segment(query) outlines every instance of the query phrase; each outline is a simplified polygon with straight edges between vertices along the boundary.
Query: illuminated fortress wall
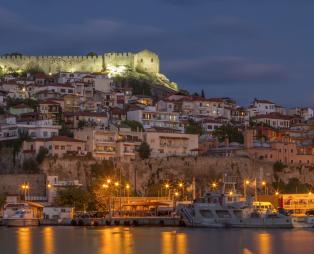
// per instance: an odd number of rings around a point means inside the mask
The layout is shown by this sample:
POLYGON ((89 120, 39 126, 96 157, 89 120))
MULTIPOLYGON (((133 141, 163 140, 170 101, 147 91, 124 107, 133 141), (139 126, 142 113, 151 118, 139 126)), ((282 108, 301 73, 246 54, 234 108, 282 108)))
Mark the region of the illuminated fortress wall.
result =
POLYGON ((31 67, 38 66, 43 69, 47 73, 56 73, 61 71, 66 72, 100 72, 106 69, 107 66, 125 66, 135 70, 136 69, 152 73, 159 73, 159 58, 157 54, 147 50, 144 50, 137 53, 107 53, 101 56, 0 56, 0 65, 1 69, 18 71, 27 69, 31 67))

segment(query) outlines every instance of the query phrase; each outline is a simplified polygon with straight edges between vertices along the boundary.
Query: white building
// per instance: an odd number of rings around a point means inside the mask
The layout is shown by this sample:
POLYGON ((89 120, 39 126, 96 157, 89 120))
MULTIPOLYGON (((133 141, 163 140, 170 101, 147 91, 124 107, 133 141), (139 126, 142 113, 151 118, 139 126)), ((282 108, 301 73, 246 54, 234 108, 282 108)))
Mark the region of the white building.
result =
POLYGON ((47 199, 49 204, 53 204, 54 203, 57 196, 58 191, 69 187, 81 187, 82 185, 78 180, 74 180, 68 181, 65 180, 61 181, 58 176, 47 176, 47 199))
POLYGON ((131 160, 135 159, 136 155, 137 149, 143 140, 143 132, 134 132, 127 128, 121 128, 118 130, 98 130, 86 128, 80 130, 76 130, 74 134, 76 138, 86 141, 86 150, 91 153, 94 158, 100 160, 107 160, 111 159, 118 158, 125 160, 131 160))
POLYGON ((16 123, 16 117, 12 115, 0 115, 0 141, 3 141, 17 139, 18 137, 18 129, 16 123))
POLYGON ((313 117, 313 110, 310 108, 308 107, 298 108, 299 107, 295 108, 288 109, 288 115, 294 116, 292 115, 297 115, 302 117, 304 121, 306 121, 313 117))
POLYGON ((291 117, 289 116, 282 115, 277 113, 273 113, 269 114, 259 115, 255 117, 255 121, 258 123, 263 123, 269 125, 270 127, 277 128, 289 128, 290 126, 291 117))
POLYGON ((72 220, 74 217, 74 208, 72 207, 44 207, 43 210, 43 215, 44 219, 53 220, 59 220, 57 221, 64 220, 72 220))
POLYGON ((145 139, 150 147, 151 151, 151 157, 156 157, 177 156, 196 156, 198 153, 198 135, 191 134, 175 133, 153 132, 145 132, 145 139))
POLYGON ((61 125, 54 125, 52 119, 48 119, 46 120, 39 120, 23 122, 19 122, 18 121, 17 126, 20 131, 23 131, 28 133, 30 137, 35 138, 50 138, 54 136, 58 136, 59 132, 59 129, 61 129, 61 125))
POLYGON ((249 108, 249 111, 250 117, 253 117, 257 115, 263 115, 272 113, 276 112, 276 104, 268 100, 264 100, 254 99, 253 103, 252 104, 249 108))
POLYGON ((132 110, 132 109, 127 112, 127 119, 130 120, 138 121, 139 122, 143 125, 144 129, 148 129, 156 127, 159 128, 169 128, 182 132, 184 132, 184 126, 181 124, 180 119, 180 114, 176 112, 166 112, 156 111, 156 107, 147 107, 144 109, 136 109, 132 110))

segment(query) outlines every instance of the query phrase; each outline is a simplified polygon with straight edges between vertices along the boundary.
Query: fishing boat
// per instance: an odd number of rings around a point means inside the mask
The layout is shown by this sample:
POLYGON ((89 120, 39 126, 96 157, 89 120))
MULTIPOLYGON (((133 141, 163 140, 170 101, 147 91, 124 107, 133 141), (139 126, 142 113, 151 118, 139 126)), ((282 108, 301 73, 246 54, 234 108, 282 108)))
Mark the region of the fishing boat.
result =
POLYGON ((223 186, 221 191, 214 191, 208 192, 201 198, 194 200, 193 204, 187 205, 181 204, 177 206, 177 212, 186 226, 197 227, 224 228, 222 227, 245 228, 293 228, 292 218, 291 217, 280 214, 271 207, 253 202, 253 199, 249 198, 243 198, 240 194, 236 193, 234 182, 230 183, 233 187, 232 191, 226 192, 226 182, 223 180, 223 186))

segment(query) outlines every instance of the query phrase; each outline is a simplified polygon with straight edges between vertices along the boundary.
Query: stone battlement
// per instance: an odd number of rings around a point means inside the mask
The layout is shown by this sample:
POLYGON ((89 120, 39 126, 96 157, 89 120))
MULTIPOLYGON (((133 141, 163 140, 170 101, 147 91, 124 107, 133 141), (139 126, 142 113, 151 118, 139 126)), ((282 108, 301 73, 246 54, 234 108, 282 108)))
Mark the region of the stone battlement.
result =
POLYGON ((0 68, 11 71, 24 70, 38 65, 41 68, 47 73, 56 73, 61 71, 70 72, 76 71, 79 72, 100 72, 104 70, 109 66, 125 66, 134 70, 138 69, 144 71, 152 73, 159 73, 159 58, 157 54, 148 50, 144 50, 137 53, 127 52, 116 52, 106 53, 100 56, 23 56, 0 56, 0 68))

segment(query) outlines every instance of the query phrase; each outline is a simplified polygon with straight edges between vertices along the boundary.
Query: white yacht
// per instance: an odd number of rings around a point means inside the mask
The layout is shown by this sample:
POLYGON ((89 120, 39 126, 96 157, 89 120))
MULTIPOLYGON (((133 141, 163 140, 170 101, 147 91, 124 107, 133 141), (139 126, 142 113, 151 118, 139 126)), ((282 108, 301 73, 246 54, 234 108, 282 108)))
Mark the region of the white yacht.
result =
POLYGON ((41 216, 41 211, 43 207, 39 204, 31 202, 21 202, 19 203, 7 203, 4 207, 4 214, 3 219, 4 225, 11 226, 35 226, 39 225, 39 220, 41 216))

